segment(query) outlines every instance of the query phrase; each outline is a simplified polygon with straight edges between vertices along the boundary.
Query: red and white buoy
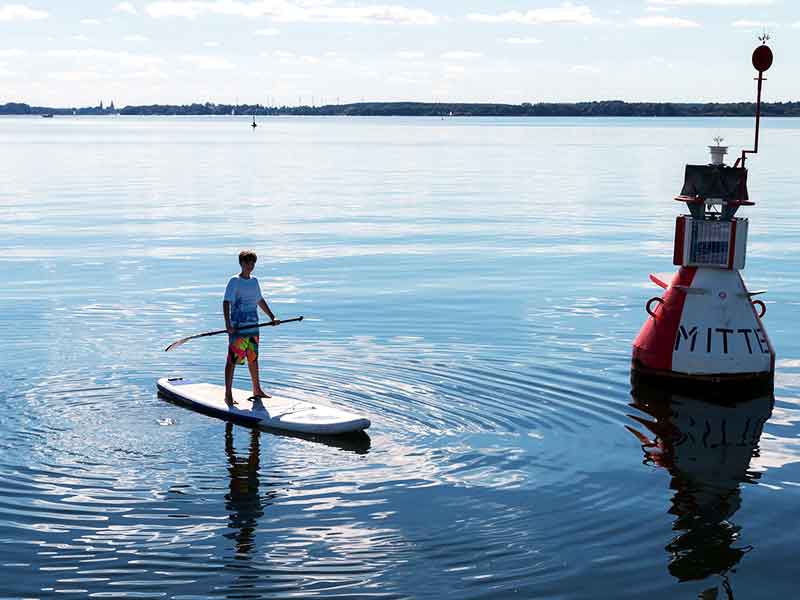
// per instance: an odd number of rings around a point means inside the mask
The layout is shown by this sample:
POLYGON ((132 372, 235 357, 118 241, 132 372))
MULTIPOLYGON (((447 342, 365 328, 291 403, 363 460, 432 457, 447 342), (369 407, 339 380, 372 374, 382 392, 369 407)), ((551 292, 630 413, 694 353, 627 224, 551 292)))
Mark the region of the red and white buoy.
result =
POLYGON ((758 89, 756 111, 755 144, 753 150, 744 150, 732 167, 723 163, 727 148, 721 145, 721 138, 715 138, 716 145, 711 147, 711 163, 704 165, 687 165, 682 192, 675 199, 686 203, 690 214, 677 216, 673 262, 680 267, 669 284, 651 274, 650 279, 665 290, 662 296, 651 298, 645 306, 649 316, 633 344, 632 375, 638 378, 655 378, 700 383, 772 384, 776 354, 761 320, 766 310, 764 303, 753 297, 764 292, 748 290, 739 272, 745 265, 748 219, 734 216, 740 206, 752 206, 747 190, 746 154, 757 153, 763 73, 772 65, 772 54, 763 35, 761 45, 754 51, 752 61, 758 72, 758 89))

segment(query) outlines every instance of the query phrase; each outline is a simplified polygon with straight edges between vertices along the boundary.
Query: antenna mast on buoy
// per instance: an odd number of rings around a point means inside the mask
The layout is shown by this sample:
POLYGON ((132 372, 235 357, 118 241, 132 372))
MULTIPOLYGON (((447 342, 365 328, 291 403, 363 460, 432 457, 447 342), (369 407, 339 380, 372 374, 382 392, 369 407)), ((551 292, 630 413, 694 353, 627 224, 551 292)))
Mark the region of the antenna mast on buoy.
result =
POLYGON ((753 150, 742 150, 741 156, 736 162, 734 166, 740 166, 745 167, 746 155, 758 153, 758 148, 760 125, 761 102, 762 84, 764 80, 763 74, 771 67, 773 60, 773 55, 771 49, 765 44, 771 37, 765 32, 757 38, 763 43, 755 49, 752 55, 752 63, 758 72, 757 85, 757 93, 755 123, 755 137, 753 150))

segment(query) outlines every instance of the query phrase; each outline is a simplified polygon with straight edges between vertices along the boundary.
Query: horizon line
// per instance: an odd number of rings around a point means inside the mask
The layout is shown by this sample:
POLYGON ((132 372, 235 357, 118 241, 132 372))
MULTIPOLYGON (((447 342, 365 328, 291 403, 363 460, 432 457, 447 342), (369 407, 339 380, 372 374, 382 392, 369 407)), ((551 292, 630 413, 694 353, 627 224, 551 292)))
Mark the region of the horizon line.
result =
MULTIPOLYGON (((652 100, 625 100, 609 98, 605 99, 566 101, 526 101, 520 102, 464 101, 373 100, 362 100, 356 102, 286 104, 242 103, 195 101, 179 103, 167 102, 152 102, 145 104, 128 104, 116 107, 113 102, 80 106, 76 104, 71 105, 53 106, 39 105, 24 101, 8 100, 0 104, 0 109, 14 106, 27 107, 33 109, 66 110, 82 110, 91 109, 120 111, 127 109, 154 107, 176 107, 183 108, 196 106, 211 107, 274 109, 293 109, 351 107, 374 105, 388 106, 393 105, 412 105, 424 107, 449 106, 470 107, 519 107, 554 106, 574 106, 590 104, 645 105, 663 106, 668 105, 686 106, 709 105, 756 105, 754 100, 741 101, 731 100, 688 101, 652 100)), ((800 103, 800 100, 762 101, 761 106, 770 106, 800 103)))

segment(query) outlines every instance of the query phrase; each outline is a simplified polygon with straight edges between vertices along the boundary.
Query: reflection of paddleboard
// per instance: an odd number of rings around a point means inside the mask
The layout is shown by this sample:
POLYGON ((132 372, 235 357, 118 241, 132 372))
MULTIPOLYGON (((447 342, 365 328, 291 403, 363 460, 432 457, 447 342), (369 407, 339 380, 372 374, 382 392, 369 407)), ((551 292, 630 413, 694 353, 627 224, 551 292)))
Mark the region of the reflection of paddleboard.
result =
POLYGON ((197 383, 178 377, 158 379, 157 385, 160 392, 172 400, 210 411, 223 418, 246 421, 272 428, 296 432, 316 434, 340 434, 361 431, 370 427, 370 421, 365 417, 328 406, 288 397, 276 396, 255 401, 248 391, 233 388, 233 395, 237 405, 230 407, 224 402, 224 386, 205 383, 197 383))

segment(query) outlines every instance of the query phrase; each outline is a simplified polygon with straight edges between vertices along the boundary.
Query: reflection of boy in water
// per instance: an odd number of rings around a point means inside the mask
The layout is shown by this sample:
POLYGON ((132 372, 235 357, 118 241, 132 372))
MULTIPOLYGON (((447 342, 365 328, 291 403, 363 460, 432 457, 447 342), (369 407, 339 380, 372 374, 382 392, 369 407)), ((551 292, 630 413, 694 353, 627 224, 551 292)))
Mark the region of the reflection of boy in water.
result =
POLYGON ((235 404, 232 393, 233 376, 236 365, 247 362, 252 381, 253 397, 264 398, 270 397, 261 389, 258 368, 258 351, 259 337, 257 328, 246 328, 258 323, 257 308, 261 308, 276 326, 279 322, 263 298, 257 278, 251 276, 258 258, 253 251, 243 251, 239 253, 240 274, 231 278, 227 285, 223 302, 225 325, 229 335, 229 345, 225 369, 225 402, 229 407, 235 404))
POLYGON ((260 454, 259 441, 260 431, 255 428, 251 430, 249 451, 246 457, 238 457, 234 447, 233 424, 229 422, 226 424, 225 441, 225 450, 228 457, 230 482, 229 491, 226 497, 226 508, 229 512, 229 526, 233 531, 225 536, 235 540, 237 558, 245 558, 253 549, 257 521, 263 514, 263 508, 267 502, 263 501, 259 493, 259 458, 260 454))

